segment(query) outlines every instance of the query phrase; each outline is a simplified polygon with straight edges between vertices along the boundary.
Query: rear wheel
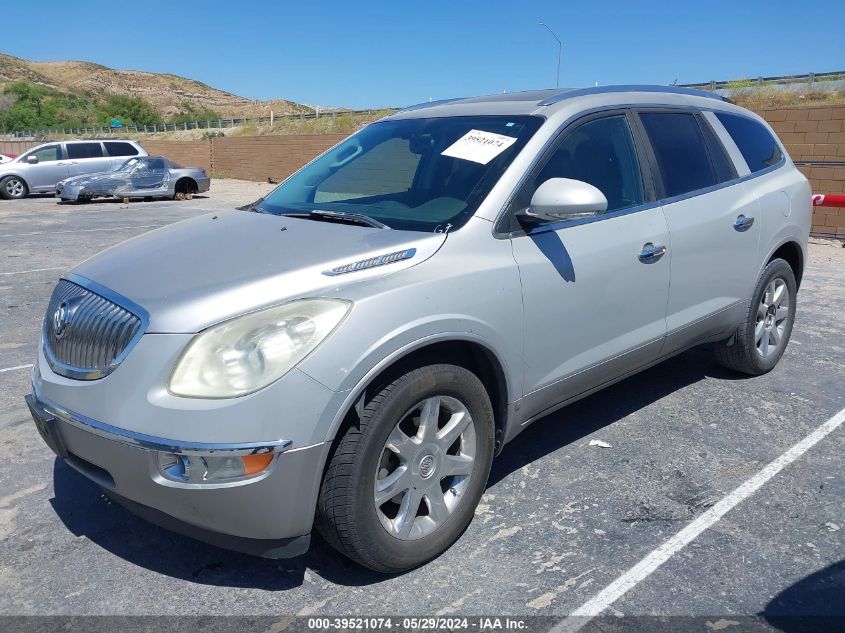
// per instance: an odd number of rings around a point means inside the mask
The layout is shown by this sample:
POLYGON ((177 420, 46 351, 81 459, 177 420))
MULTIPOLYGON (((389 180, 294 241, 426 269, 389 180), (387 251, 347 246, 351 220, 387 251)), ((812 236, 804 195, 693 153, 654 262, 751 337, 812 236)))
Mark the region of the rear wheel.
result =
POLYGON ((317 528, 327 541, 344 554, 370 569, 388 573, 408 570, 435 558, 449 547, 467 527, 485 487, 492 460, 494 445, 493 413, 489 398, 480 380, 465 368, 451 365, 432 365, 408 372, 384 388, 365 406, 357 426, 350 426, 340 439, 326 471, 318 503, 317 528))
POLYGON ((174 199, 179 200, 190 200, 197 191, 198 187, 195 181, 190 178, 182 178, 176 182, 174 189, 174 199))
POLYGON ((716 350, 719 361, 728 368, 751 375, 761 375, 773 369, 784 353, 792 331, 796 308, 797 286, 792 268, 783 259, 775 259, 766 266, 758 280, 746 318, 729 340, 717 346, 716 350))
POLYGON ((0 197, 7 199, 20 199, 25 197, 28 193, 28 187, 25 181, 19 177, 15 176, 8 176, 0 180, 0 197))

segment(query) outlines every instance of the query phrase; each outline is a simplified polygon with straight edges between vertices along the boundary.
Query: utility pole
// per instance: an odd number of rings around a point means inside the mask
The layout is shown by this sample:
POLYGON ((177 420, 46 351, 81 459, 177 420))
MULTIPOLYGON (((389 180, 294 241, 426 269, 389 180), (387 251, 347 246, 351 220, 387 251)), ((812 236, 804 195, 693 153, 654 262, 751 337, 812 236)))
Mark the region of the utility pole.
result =
POLYGON ((556 81, 555 88, 559 87, 560 68, 562 52, 562 42, 550 27, 544 22, 540 20, 539 25, 544 26, 551 34, 558 43, 558 51, 557 68, 556 81))

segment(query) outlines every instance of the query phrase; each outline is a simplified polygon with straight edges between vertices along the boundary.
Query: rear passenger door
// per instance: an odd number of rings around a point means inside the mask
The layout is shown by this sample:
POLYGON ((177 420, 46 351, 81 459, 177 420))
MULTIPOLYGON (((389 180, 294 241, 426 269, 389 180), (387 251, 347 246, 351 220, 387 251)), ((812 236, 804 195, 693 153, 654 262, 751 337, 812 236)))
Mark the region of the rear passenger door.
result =
POLYGON ((667 339, 662 353, 668 353, 734 328, 743 318, 756 276, 760 227, 757 199, 745 184, 739 181, 733 164, 706 119, 699 112, 664 110, 638 111, 638 118, 649 147, 656 187, 669 230, 670 289, 667 307, 667 339))
POLYGON ((110 171, 112 160, 104 154, 102 143, 97 141, 83 142, 66 143, 66 149, 71 175, 82 175, 110 171))
POLYGON ((139 154, 138 149, 130 143, 125 141, 105 141, 103 144, 107 154, 110 158, 110 168, 113 169, 124 163, 126 159, 139 154))

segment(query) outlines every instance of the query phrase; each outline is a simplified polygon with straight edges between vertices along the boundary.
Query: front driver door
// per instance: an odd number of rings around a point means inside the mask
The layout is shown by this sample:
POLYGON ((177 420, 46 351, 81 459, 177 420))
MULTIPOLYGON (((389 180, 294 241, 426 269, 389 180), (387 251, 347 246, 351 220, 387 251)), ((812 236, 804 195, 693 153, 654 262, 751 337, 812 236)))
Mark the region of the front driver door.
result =
POLYGON ((167 173, 167 168, 163 159, 157 158, 149 158, 141 160, 132 173, 132 187, 134 191, 139 191, 155 189, 159 189, 163 187, 164 180, 167 173))
POLYGON ((38 160, 37 164, 27 163, 24 176, 31 191, 42 191, 54 189, 58 182, 68 177, 69 171, 67 161, 63 160, 61 144, 57 143, 44 146, 26 155, 26 157, 35 156, 38 160))
POLYGON ((628 113, 604 113, 583 119, 566 129, 516 198, 515 212, 527 206, 535 189, 549 178, 564 177, 588 182, 602 191, 608 200, 607 212, 590 218, 533 226, 511 234, 513 252, 521 273, 524 309, 524 398, 523 419, 528 421, 555 405, 643 366, 657 357, 666 332, 665 314, 669 288, 669 256, 663 256, 670 240, 662 209, 654 203, 646 161, 641 161, 628 113))

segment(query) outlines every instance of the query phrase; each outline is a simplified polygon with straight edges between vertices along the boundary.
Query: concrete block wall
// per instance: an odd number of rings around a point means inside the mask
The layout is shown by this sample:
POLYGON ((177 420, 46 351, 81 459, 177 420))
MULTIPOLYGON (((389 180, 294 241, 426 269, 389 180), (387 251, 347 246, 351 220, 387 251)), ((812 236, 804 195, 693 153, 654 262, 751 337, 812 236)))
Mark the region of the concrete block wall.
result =
POLYGON ((207 141, 164 141, 152 139, 141 140, 141 144, 150 155, 163 155, 172 161, 185 167, 200 167, 212 172, 211 144, 207 141))
POLYGON ((313 158, 343 139, 345 135, 280 135, 278 136, 232 137, 213 138, 210 143, 213 166, 212 170, 213 176, 267 182, 279 182, 291 174, 313 158))
MULTIPOLYGON (((811 107, 759 110, 759 114, 771 125, 786 147, 792 159, 811 182, 813 193, 834 194, 845 194, 845 106, 811 107)), ((845 238, 845 208, 816 207, 813 216, 812 233, 845 238)))

